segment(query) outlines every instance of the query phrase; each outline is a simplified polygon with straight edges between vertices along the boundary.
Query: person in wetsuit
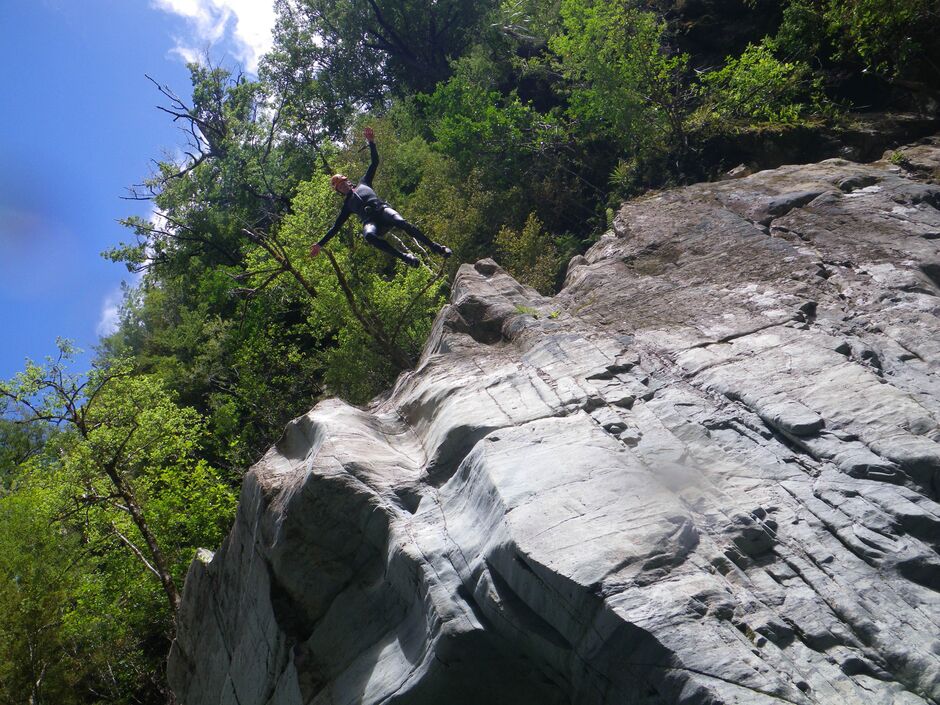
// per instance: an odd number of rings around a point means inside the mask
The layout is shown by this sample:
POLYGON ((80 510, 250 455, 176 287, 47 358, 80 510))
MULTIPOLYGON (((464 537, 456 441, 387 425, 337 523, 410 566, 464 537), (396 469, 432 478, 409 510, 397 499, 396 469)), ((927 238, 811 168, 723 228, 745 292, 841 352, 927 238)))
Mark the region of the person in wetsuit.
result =
POLYGON ((313 257, 317 256, 322 248, 340 229, 351 214, 355 213, 363 223, 363 238, 372 246, 400 259, 410 266, 417 267, 421 263, 415 255, 402 252, 381 238, 390 228, 399 228, 426 245, 436 253, 448 258, 452 253, 451 249, 433 241, 421 232, 419 228, 404 219, 398 212, 377 196, 371 186, 379 161, 372 128, 364 129, 364 135, 369 145, 371 156, 371 162, 367 172, 355 187, 345 175, 337 174, 331 177, 331 186, 339 193, 345 196, 343 207, 335 221, 323 238, 311 246, 309 254, 313 257))

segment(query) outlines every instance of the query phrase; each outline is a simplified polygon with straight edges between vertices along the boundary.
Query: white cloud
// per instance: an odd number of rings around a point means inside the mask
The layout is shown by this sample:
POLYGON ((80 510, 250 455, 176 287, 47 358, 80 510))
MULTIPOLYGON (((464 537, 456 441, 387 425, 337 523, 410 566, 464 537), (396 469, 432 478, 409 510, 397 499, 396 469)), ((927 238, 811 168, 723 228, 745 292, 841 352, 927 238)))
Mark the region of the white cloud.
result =
POLYGON ((196 63, 200 63, 203 61, 204 55, 203 51, 194 47, 178 43, 171 51, 171 53, 177 55, 185 64, 196 63))
POLYGON ((241 61, 249 72, 255 73, 261 56, 272 47, 272 31, 275 23, 274 0, 151 0, 152 6, 159 10, 184 18, 187 22, 188 36, 175 38, 176 44, 172 52, 186 61, 195 61, 200 59, 205 48, 224 40, 230 40, 233 44, 233 52, 237 60, 241 61))
MULTIPOLYGON (((167 227, 168 221, 164 213, 156 204, 152 204, 148 218, 148 222, 155 228, 163 229, 167 227)), ((180 159, 185 158, 180 150, 180 159)), ((176 163, 180 163, 178 159, 176 163)))
MULTIPOLYGON (((168 231, 171 226, 163 211, 161 211, 154 203, 148 217, 148 221, 153 228, 158 231, 168 231)), ((145 254, 147 262, 151 262, 154 258, 154 250, 153 243, 158 240, 163 240, 165 236, 157 233, 153 233, 145 246, 145 254)), ((131 284, 135 285, 139 283, 143 276, 142 272, 133 275, 134 278, 131 284)))
POLYGON ((113 334, 118 328, 120 321, 120 308, 123 301, 123 291, 119 289, 110 293, 105 297, 98 322, 96 326, 96 332, 99 337, 104 337, 113 334))

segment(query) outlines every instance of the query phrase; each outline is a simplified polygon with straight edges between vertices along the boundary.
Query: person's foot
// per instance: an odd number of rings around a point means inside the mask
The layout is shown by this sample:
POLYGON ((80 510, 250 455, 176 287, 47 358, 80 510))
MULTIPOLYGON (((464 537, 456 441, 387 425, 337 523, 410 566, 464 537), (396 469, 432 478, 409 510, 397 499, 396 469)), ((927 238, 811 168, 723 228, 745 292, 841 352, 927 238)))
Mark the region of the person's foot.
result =
POLYGON ((412 268, 416 268, 420 266, 420 261, 414 254, 406 253, 402 258, 405 263, 412 268))
POLYGON ((452 254, 452 250, 447 246, 435 243, 433 248, 435 252, 445 258, 449 258, 452 254))

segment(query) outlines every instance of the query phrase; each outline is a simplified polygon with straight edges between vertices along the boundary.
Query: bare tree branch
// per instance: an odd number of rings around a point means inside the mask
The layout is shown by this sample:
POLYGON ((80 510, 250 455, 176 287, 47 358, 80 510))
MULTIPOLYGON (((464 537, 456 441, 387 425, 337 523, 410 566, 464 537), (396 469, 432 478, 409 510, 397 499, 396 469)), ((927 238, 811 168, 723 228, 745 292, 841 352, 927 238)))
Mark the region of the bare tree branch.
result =
POLYGON ((149 562, 143 552, 112 523, 111 522, 110 527, 112 531, 132 552, 144 565, 145 567, 159 579, 161 576, 160 572, 149 562))

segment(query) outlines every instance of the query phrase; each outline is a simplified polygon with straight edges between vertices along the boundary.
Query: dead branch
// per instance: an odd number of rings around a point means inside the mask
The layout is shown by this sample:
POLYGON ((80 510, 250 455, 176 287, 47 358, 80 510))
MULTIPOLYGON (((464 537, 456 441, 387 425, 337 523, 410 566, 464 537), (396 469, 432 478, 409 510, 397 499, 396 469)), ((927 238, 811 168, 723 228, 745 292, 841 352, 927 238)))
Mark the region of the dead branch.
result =
POLYGON ((406 369, 413 366, 413 362, 409 355, 401 348, 387 335, 381 322, 374 316, 365 314, 359 307, 343 273, 331 252, 324 250, 334 270, 341 288, 354 315, 369 335, 380 347, 380 352, 389 355, 399 367, 406 369))
POLYGON ((109 524, 112 531, 131 551, 144 565, 149 571, 155 575, 158 579, 162 577, 159 571, 148 561, 146 557, 140 549, 115 526, 113 522, 109 524))

